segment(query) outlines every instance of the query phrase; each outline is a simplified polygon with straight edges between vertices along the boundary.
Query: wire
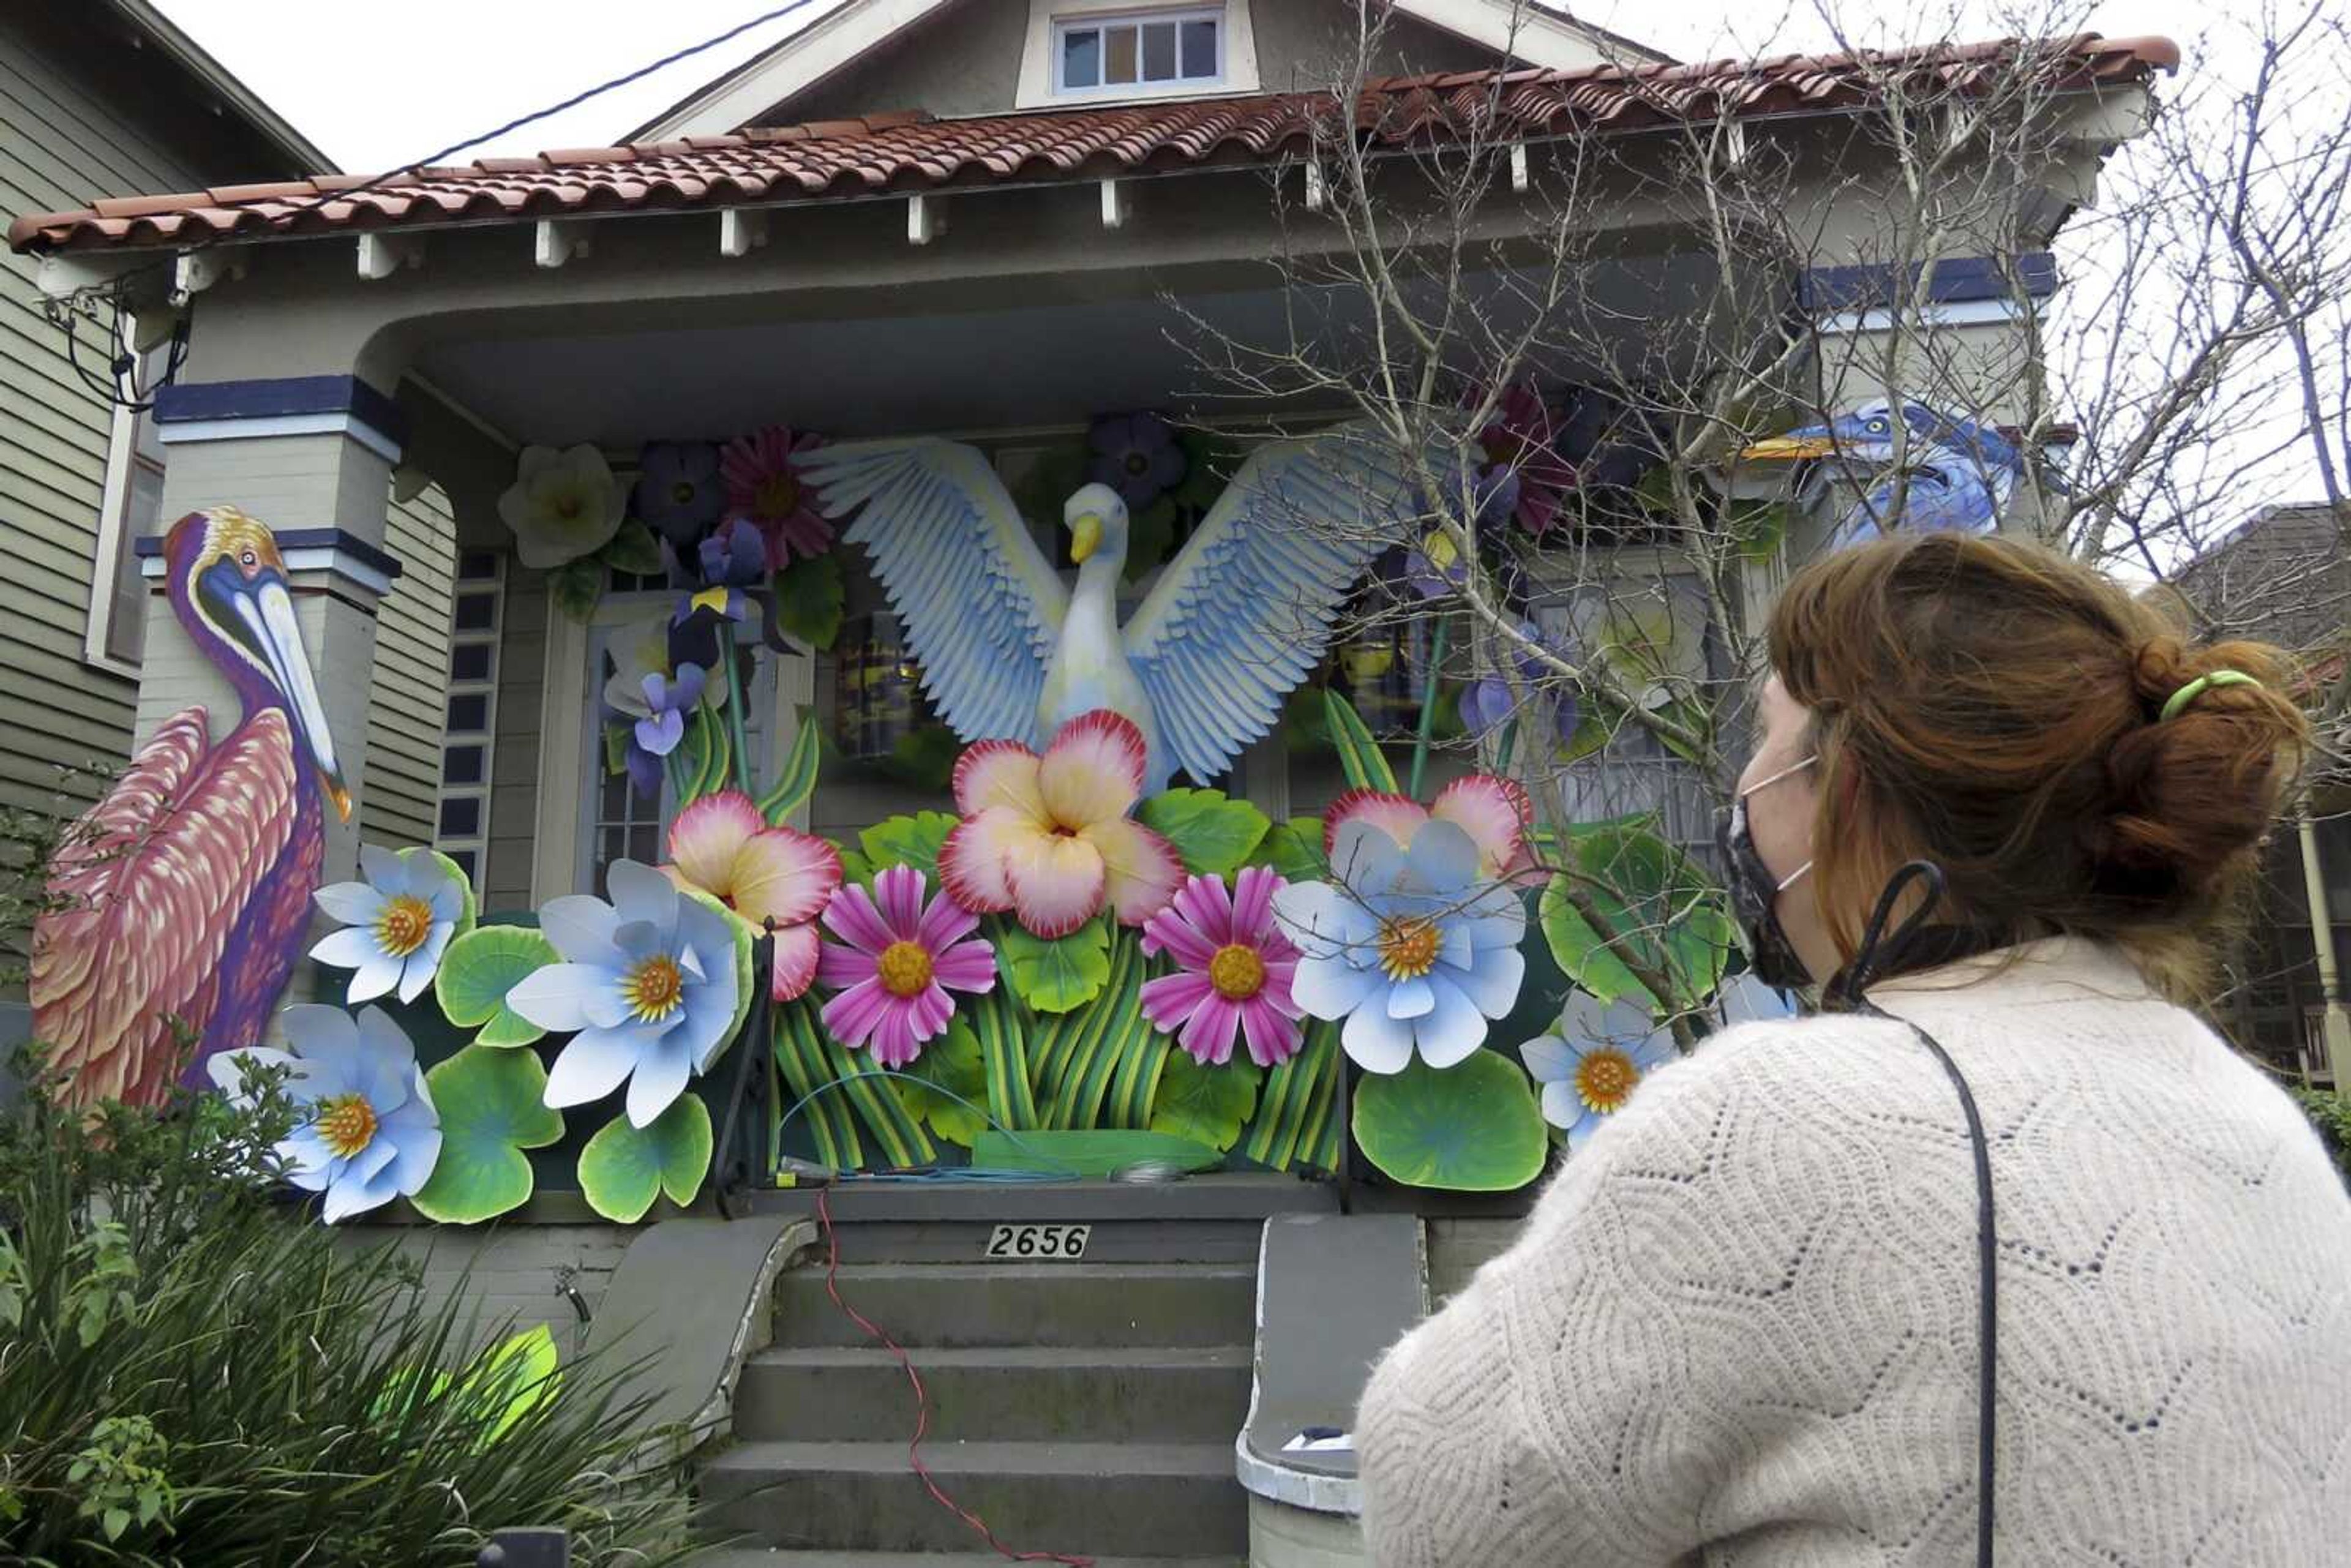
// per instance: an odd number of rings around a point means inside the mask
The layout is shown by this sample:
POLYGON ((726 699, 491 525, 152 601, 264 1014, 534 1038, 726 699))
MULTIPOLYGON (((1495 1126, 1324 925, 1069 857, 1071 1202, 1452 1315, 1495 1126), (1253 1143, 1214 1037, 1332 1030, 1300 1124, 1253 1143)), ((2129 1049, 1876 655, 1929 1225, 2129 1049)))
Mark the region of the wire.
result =
POLYGON ((1083 1177, 1084 1170, 1026 1143, 1016 1132, 1001 1124, 985 1108, 929 1080, 885 1068, 849 1074, 816 1087, 793 1104, 777 1123, 776 1140, 779 1147, 784 1129, 810 1104, 822 1094, 862 1081, 899 1081, 919 1084, 977 1114, 1022 1153, 1057 1168, 1050 1172, 968 1166, 933 1166, 916 1171, 860 1175, 859 1181, 901 1180, 922 1181, 1049 1181, 1083 1177))
POLYGON ((1093 1558, 1047 1552, 1017 1552, 1004 1543, 980 1516, 959 1504, 939 1485, 922 1458, 920 1449, 928 1429, 931 1407, 924 1384, 908 1353, 893 1338, 847 1302, 839 1291, 840 1249, 825 1189, 818 1188, 816 1209, 828 1250, 826 1290, 832 1302, 861 1330, 884 1348, 904 1373, 917 1401, 916 1423, 907 1448, 909 1464, 933 1500, 965 1523, 1001 1557, 1015 1563, 1057 1563, 1071 1568, 1093 1568, 1093 1558))

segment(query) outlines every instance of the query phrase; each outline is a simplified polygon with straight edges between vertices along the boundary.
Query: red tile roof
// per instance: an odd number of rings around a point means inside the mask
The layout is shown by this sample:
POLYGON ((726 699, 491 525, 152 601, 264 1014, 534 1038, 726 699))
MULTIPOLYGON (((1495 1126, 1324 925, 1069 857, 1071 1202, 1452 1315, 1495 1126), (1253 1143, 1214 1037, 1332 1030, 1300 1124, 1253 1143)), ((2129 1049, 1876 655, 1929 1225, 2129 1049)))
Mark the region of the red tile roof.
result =
MULTIPOLYGON (((99 201, 87 210, 17 217, 7 238, 19 252, 186 246, 215 241, 649 211, 699 210, 1261 163, 1310 146, 1314 126, 1331 112, 1329 94, 1285 93, 1204 100, 1097 107, 940 120, 920 113, 885 114, 641 145, 568 150, 417 171, 380 182, 346 175, 99 201)), ((2011 40, 1895 52, 1652 66, 1464 73, 1380 80, 1367 85, 1355 110, 1358 129, 1384 145, 1446 139, 1494 102, 1493 138, 1537 137, 1861 107, 1877 99, 1889 78, 1905 78, 1918 90, 1980 90, 1997 82, 2016 58, 2043 51, 2053 88, 2088 90, 2136 83, 2179 64, 2179 48, 2163 37, 2107 39, 2093 34, 2037 44, 2011 40)))

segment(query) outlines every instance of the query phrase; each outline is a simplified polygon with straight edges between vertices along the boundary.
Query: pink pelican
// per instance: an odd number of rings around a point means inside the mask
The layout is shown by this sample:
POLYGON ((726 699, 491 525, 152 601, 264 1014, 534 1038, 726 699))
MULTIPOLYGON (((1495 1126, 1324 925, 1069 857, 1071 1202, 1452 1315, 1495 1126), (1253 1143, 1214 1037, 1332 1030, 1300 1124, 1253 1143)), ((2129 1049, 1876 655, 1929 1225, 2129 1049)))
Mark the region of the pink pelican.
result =
POLYGON ((285 565, 268 528, 239 510, 223 506, 182 517, 164 540, 169 599, 179 621, 238 695, 241 722, 215 746, 204 706, 186 707, 162 724, 112 789, 70 831, 51 871, 51 908, 35 921, 29 984, 35 1037, 49 1046, 70 1103, 160 1103, 174 1078, 199 1085, 213 1053, 257 1043, 302 948, 324 856, 322 793, 346 822, 351 810, 293 607, 285 565))

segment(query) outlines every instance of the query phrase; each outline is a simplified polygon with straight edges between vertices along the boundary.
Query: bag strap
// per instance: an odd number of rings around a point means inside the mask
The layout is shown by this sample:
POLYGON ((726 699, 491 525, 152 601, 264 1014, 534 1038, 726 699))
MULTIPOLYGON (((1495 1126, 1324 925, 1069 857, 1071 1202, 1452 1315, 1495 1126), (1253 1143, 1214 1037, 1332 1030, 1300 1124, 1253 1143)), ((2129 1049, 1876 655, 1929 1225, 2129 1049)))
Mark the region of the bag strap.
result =
POLYGON ((1955 1089, 1966 1121, 1972 1154, 1979 1215, 1978 1231, 1979 1315, 1977 1563, 1980 1568, 1993 1568, 1996 1459, 1997 1246, 1991 1158, 1980 1109, 1967 1078, 1943 1046, 1919 1026, 1888 1013, 1865 997, 1886 941, 1886 925, 1900 894, 1914 880, 1928 883, 1928 895, 1893 936, 1895 945, 1932 915, 1942 895, 1944 881, 1940 868, 1920 860, 1905 864, 1889 880, 1865 931, 1861 950, 1832 988, 1835 1000, 1856 1013, 1903 1024, 1934 1057, 1955 1089))

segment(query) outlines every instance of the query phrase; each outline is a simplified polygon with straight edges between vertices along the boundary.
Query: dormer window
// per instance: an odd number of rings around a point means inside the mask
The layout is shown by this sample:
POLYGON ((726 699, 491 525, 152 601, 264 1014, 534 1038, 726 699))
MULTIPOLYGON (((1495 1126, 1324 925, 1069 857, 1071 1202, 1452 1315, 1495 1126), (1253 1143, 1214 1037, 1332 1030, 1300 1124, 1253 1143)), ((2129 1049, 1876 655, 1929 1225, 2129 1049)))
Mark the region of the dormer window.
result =
POLYGON ((1062 17, 1054 21, 1052 92, 1058 98, 1125 96, 1144 92, 1211 89, 1223 83, 1226 76, 1225 10, 1222 5, 1062 17))

